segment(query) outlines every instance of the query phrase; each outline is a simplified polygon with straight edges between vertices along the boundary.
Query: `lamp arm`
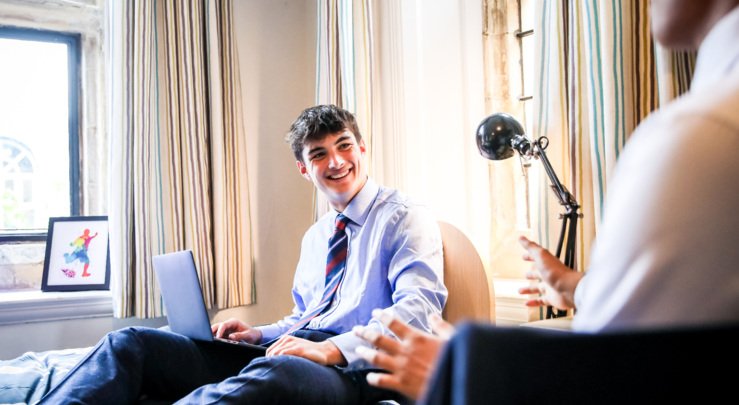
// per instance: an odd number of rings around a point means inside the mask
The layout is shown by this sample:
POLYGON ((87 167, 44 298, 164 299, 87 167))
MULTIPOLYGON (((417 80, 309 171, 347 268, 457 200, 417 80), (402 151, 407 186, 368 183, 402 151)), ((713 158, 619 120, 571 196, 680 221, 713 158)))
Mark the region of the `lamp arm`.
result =
POLYGON ((566 208, 566 212, 565 215, 572 213, 576 213, 580 207, 574 197, 560 181, 557 176, 541 145, 541 137, 539 140, 532 142, 534 156, 540 159, 549 178, 552 190, 553 190, 560 204, 566 208))

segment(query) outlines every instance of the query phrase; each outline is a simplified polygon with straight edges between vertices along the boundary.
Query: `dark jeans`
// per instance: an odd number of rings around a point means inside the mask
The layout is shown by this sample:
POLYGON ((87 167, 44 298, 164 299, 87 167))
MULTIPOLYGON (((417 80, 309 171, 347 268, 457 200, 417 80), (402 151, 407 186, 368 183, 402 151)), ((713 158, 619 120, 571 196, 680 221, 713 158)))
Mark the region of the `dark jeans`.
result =
MULTIPOLYGON (((293 356, 263 357, 242 347, 194 341, 183 336, 158 329, 142 328, 127 328, 107 334, 90 353, 55 387, 42 399, 41 404, 71 403, 88 404, 124 404, 135 403, 144 395, 148 398, 176 401, 180 403, 219 404, 356 404, 373 403, 383 399, 393 399, 397 395, 368 386, 365 379, 367 370, 323 366, 302 358, 293 356)), ((315 331, 299 331, 303 338, 315 341, 322 341, 331 335, 315 331)))

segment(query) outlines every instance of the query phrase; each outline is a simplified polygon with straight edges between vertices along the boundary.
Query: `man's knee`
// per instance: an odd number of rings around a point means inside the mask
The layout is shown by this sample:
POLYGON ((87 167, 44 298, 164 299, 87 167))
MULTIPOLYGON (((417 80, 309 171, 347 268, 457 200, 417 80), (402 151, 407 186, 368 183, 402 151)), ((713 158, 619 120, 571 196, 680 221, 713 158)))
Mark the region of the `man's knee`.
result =
POLYGON ((317 364, 304 358, 293 356, 276 356, 272 357, 264 357, 253 360, 248 366, 243 369, 239 375, 244 383, 249 385, 252 390, 267 394, 274 399, 282 398, 286 400, 293 398, 297 395, 303 395, 319 385, 320 380, 319 374, 328 373, 335 373, 336 371, 328 367, 317 364), (319 381, 312 381, 317 378, 319 381))
POLYGON ((145 343, 146 342, 155 337, 157 331, 156 329, 136 327, 128 327, 110 332, 104 337, 104 342, 115 352, 141 352, 145 343))

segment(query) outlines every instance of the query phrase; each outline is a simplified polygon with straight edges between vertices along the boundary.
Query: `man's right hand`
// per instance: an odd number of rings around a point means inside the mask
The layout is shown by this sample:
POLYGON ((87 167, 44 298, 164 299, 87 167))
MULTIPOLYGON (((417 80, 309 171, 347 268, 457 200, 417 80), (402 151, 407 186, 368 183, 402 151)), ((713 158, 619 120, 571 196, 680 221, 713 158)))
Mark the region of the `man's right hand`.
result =
POLYGON ((231 318, 223 322, 213 324, 211 328, 213 335, 218 338, 223 338, 236 341, 243 341, 248 343, 257 344, 262 340, 262 334, 260 330, 252 327, 245 323, 235 318, 231 318))

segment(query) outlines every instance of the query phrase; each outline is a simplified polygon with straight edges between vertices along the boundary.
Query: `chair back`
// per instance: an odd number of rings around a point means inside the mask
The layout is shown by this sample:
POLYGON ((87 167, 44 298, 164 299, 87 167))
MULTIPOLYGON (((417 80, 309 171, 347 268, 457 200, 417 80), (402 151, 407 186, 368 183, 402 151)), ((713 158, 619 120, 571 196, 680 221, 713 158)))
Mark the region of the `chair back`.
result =
POLYGON ((456 323, 462 320, 473 320, 490 322, 494 320, 495 309, 494 290, 486 275, 483 264, 476 249, 467 236, 452 224, 440 221, 439 225, 443 244, 444 264, 444 280, 449 293, 447 303, 443 313, 444 319, 452 323, 456 323))

